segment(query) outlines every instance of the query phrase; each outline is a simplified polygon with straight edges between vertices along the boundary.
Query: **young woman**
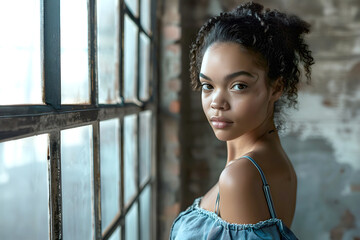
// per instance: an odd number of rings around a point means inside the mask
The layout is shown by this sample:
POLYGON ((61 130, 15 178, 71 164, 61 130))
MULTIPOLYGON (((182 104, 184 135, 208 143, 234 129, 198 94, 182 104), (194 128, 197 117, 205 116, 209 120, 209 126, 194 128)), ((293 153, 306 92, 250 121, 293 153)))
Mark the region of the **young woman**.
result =
POLYGON ((262 5, 254 3, 246 3, 231 11, 212 18, 201 28, 191 50, 191 80, 195 89, 201 89, 201 95, 203 110, 217 138, 227 143, 227 161, 217 183, 202 197, 195 200, 193 204, 176 218, 171 229, 170 239, 297 239, 290 228, 294 215, 296 200, 297 179, 293 167, 281 145, 277 131, 281 125, 280 110, 285 106, 295 106, 297 102, 297 87, 300 77, 299 63, 302 63, 307 80, 310 81, 311 67, 314 61, 302 35, 309 32, 309 24, 295 16, 282 13, 276 10, 263 9, 262 5))

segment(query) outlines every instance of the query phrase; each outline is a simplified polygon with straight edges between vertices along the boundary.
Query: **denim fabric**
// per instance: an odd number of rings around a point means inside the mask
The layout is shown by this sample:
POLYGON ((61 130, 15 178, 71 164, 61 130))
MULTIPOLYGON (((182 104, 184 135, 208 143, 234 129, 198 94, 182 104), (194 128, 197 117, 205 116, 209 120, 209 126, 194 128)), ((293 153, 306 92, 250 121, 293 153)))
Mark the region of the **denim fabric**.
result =
POLYGON ((218 216, 213 212, 208 211, 199 207, 199 205, 202 197, 195 199, 194 203, 186 210, 180 213, 173 223, 170 234, 170 240, 188 240, 192 239, 197 240, 228 240, 233 239, 256 240, 261 239, 278 240, 294 240, 298 238, 283 224, 282 220, 277 218, 273 218, 254 224, 232 224, 225 221, 218 216))

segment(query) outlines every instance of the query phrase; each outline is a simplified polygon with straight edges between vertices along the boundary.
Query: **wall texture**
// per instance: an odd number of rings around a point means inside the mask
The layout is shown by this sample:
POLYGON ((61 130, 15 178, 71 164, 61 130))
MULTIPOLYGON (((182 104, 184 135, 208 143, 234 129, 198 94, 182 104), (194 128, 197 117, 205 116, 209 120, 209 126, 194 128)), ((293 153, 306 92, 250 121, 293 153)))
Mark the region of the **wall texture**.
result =
MULTIPOLYGON (((297 206, 292 229, 301 239, 360 239, 360 101, 360 0, 307 0, 297 1, 275 0, 257 1, 271 8, 275 8, 299 15, 312 24, 312 33, 307 37, 317 63, 313 68, 313 83, 309 86, 301 86, 299 97, 299 110, 288 111, 287 129, 282 133, 282 143, 294 165, 298 176, 298 185, 297 206)), ((164 204, 171 213, 161 215, 165 219, 162 226, 164 232, 163 239, 167 239, 168 230, 172 221, 171 217, 191 204, 195 197, 203 195, 216 182, 226 162, 226 144, 216 139, 202 112, 199 93, 190 92, 189 83, 188 62, 189 46, 194 39, 195 33, 208 17, 218 13, 222 10, 230 9, 243 1, 217 0, 181 0, 178 7, 182 17, 173 23, 176 27, 181 26, 181 41, 175 46, 171 43, 162 45, 166 48, 164 53, 163 66, 167 67, 163 75, 168 75, 168 86, 176 86, 176 91, 163 92, 164 96, 170 96, 178 91, 180 111, 175 113, 176 117, 170 114, 173 120, 163 127, 171 129, 172 137, 166 136, 166 140, 175 139, 167 148, 171 150, 166 164, 174 164, 173 172, 162 173, 173 177, 170 193, 165 196, 164 204), (174 71, 168 65, 175 49, 181 58, 180 71, 174 71), (174 153, 176 159, 172 162, 171 157, 174 153)), ((174 3, 178 4, 177 0, 165 1, 166 5, 174 3)), ((164 28, 165 37, 168 29, 164 28)))
POLYGON ((158 144, 159 150, 158 173, 159 181, 157 201, 158 205, 158 222, 157 227, 158 239, 168 239, 171 223, 178 214, 180 210, 180 203, 179 197, 181 184, 180 183, 180 139, 179 135, 180 129, 180 98, 181 82, 180 78, 181 68, 181 47, 180 42, 181 32, 180 23, 179 0, 158 1, 158 16, 161 35, 160 38, 159 53, 161 61, 160 75, 161 79, 159 89, 160 94, 159 111, 160 115, 158 117, 159 122, 158 129, 159 140, 158 144))

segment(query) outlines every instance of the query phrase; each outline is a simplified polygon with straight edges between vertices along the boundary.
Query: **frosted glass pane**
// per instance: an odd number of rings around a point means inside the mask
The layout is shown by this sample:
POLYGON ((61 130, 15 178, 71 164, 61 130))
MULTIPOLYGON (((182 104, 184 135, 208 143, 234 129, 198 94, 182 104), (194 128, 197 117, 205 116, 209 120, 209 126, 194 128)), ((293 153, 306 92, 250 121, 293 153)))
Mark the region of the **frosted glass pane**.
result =
POLYGON ((150 70, 150 65, 151 61, 150 56, 150 40, 144 33, 140 33, 140 57, 139 61, 140 67, 140 79, 139 96, 142 101, 145 101, 149 99, 149 90, 150 70))
POLYGON ((62 192, 63 222, 63 231, 64 239, 91 239, 93 235, 92 226, 92 211, 91 176, 92 156, 91 152, 92 138, 92 129, 90 125, 82 127, 61 131, 61 142, 62 192))
POLYGON ((137 78, 137 50, 138 52, 137 44, 138 28, 134 22, 125 14, 125 20, 124 25, 125 23, 124 40, 124 97, 126 101, 132 101, 136 98, 137 78))
POLYGON ((138 0, 125 0, 125 3, 133 14, 136 16, 138 16, 138 0))
POLYGON ((42 88, 40 50, 40 0, 13 0, 11 1, 2 1, 0 9, 0 27, 1 31, 0 44, 0 64, 1 68, 0 89, 0 105, 21 104, 42 104, 42 88))
POLYGON ((86 103, 89 103, 90 94, 89 91, 90 86, 89 82, 88 65, 88 27, 87 4, 87 0, 78 0, 74 1, 70 0, 60 0, 61 10, 61 96, 63 104, 86 103))
POLYGON ((139 114, 140 119, 139 120, 139 136, 141 136, 139 140, 140 142, 140 147, 141 145, 140 152, 139 160, 140 162, 139 166, 140 176, 140 182, 141 186, 143 184, 149 179, 151 171, 151 154, 152 138, 151 111, 144 111, 139 114))
POLYGON ((136 127, 137 119, 136 115, 131 115, 124 118, 124 173, 125 177, 124 188, 124 197, 125 205, 136 193, 136 164, 137 154, 136 150, 137 140, 137 129, 136 127))
POLYGON ((107 104, 120 103, 119 90, 119 71, 118 73, 119 63, 118 61, 119 55, 119 28, 118 4, 118 0, 105 0, 97 2, 98 30, 98 69, 99 91, 99 103, 107 104))
POLYGON ((141 15, 140 20, 141 18, 141 24, 146 31, 149 32, 150 32, 151 24, 151 0, 141 0, 141 15))
POLYGON ((110 240, 120 240, 121 238, 120 239, 121 235, 121 229, 119 226, 114 232, 109 239, 110 240))
POLYGON ((141 208, 140 217, 140 228, 141 226, 140 232, 141 236, 140 240, 150 240, 151 238, 151 218, 150 220, 151 212, 151 185, 148 185, 143 191, 140 196, 140 210, 141 208))
POLYGON ((130 209, 125 217, 125 239, 128 240, 134 240, 139 239, 138 236, 138 204, 139 203, 135 202, 130 209))
POLYGON ((120 120, 116 119, 109 120, 100 122, 100 147, 101 191, 101 217, 102 221, 101 222, 103 231, 106 229, 120 209, 120 172, 119 149, 119 121, 120 120))
POLYGON ((40 136, 25 138, 18 140, 0 143, 0 239, 47 239, 48 233, 48 200, 49 196, 48 191, 49 185, 48 181, 47 148, 47 135, 40 135, 40 136))

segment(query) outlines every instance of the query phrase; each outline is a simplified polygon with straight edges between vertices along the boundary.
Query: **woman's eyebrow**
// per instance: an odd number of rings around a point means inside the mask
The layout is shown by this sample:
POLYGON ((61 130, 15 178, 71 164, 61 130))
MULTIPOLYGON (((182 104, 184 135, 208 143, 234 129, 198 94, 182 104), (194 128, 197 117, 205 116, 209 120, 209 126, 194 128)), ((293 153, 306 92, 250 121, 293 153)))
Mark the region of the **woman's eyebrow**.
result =
MULTIPOLYGON (((252 78, 257 79, 257 77, 256 77, 250 73, 246 71, 237 71, 239 72, 235 72, 230 74, 225 77, 226 82, 227 81, 232 79, 238 76, 244 75, 252 78)), ((204 74, 202 73, 200 73, 199 76, 200 77, 210 81, 212 81, 212 79, 204 74)))

